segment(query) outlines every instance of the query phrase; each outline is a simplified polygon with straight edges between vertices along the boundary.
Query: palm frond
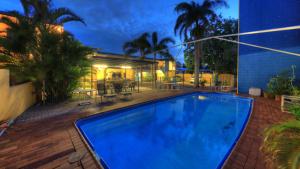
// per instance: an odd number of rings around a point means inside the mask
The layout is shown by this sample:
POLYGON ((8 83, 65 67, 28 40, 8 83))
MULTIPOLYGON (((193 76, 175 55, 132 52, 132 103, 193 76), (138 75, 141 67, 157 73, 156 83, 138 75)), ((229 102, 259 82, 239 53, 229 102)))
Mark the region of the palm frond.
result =
POLYGON ((291 121, 275 125, 265 130, 264 135, 264 143, 261 149, 268 154, 268 161, 272 161, 276 163, 272 165, 278 166, 278 168, 287 169, 298 169, 300 166, 300 121, 294 120, 292 121, 291 121))
POLYGON ((179 3, 177 6, 176 4, 175 11, 179 13, 181 12, 185 12, 188 11, 192 9, 192 5, 186 2, 181 2, 183 3, 179 3))
POLYGON ((70 10, 71 9, 65 8, 57 8, 59 9, 55 9, 51 11, 50 11, 53 22, 57 22, 56 23, 61 25, 68 22, 72 21, 76 21, 80 22, 84 24, 86 24, 83 19, 70 10))

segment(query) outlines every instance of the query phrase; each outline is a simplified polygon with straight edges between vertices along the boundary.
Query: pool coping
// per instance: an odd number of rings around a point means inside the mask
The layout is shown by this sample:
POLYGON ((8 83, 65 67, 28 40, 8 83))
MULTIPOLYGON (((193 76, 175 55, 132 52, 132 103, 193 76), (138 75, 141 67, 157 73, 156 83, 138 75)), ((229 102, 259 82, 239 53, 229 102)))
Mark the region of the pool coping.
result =
POLYGON ((250 97, 236 95, 232 93, 218 92, 212 91, 214 92, 202 91, 191 91, 184 93, 171 96, 168 96, 151 100, 145 101, 127 106, 105 111, 101 111, 91 115, 87 115, 86 117, 82 117, 74 121, 73 124, 81 139, 84 143, 86 147, 87 147, 98 167, 102 169, 109 169, 107 165, 103 159, 95 153, 93 149, 89 143, 87 142, 88 138, 86 138, 85 134, 84 136, 80 128, 78 128, 77 123, 80 121, 95 117, 112 115, 115 113, 121 113, 118 111, 125 110, 138 106, 142 106, 144 105, 162 101, 168 99, 170 99, 187 95, 195 93, 212 93, 217 94, 230 95, 242 98, 250 99, 251 103, 250 102, 250 107, 247 118, 243 125, 243 129, 239 132, 238 136, 235 140, 233 144, 220 163, 217 168, 219 169, 224 167, 228 161, 229 158, 236 148, 238 143, 240 139, 244 134, 251 118, 253 110, 254 104, 254 99, 250 97))
POLYGON ((240 131, 238 136, 235 140, 234 144, 231 146, 230 150, 226 155, 223 160, 218 167, 219 168, 223 169, 226 165, 228 162, 229 158, 236 149, 238 144, 240 141, 240 140, 244 135, 249 124, 253 113, 254 107, 254 98, 250 97, 238 96, 244 98, 249 98, 251 101, 250 105, 252 106, 250 107, 246 121, 243 125, 243 129, 240 131))

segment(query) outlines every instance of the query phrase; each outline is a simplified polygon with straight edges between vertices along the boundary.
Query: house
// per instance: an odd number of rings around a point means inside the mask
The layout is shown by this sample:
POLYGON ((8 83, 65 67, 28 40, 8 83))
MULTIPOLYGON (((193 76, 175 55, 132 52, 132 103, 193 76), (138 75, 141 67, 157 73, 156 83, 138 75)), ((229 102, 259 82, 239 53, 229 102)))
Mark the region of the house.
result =
POLYGON ((97 82, 102 81, 121 80, 119 79, 139 82, 142 85, 151 86, 154 81, 153 72, 154 74, 154 65, 157 65, 156 75, 157 73, 157 81, 163 81, 167 77, 174 77, 176 72, 176 65, 175 61, 164 59, 157 59, 155 63, 152 58, 148 58, 142 59, 136 56, 126 56, 122 54, 108 53, 101 52, 97 52, 90 56, 87 56, 93 61, 92 66, 90 72, 87 76, 83 77, 81 81, 81 88, 89 88, 96 89, 97 82))
MULTIPOLYGON (((267 89, 267 83, 271 77, 285 70, 290 69, 292 65, 296 65, 296 77, 300 78, 300 57, 282 53, 240 45, 239 48, 238 71, 238 88, 241 93, 246 93, 250 87, 258 87, 263 89, 267 89)), ((240 21, 240 33, 246 32, 285 27, 300 25, 300 17, 299 13, 300 9, 300 0, 290 0, 286 1, 278 0, 248 0, 246 1, 240 0, 240 9, 239 13, 240 21)), ((300 30, 293 30, 291 31, 285 31, 252 35, 240 36, 240 41, 243 42, 290 52, 300 53, 300 30)))

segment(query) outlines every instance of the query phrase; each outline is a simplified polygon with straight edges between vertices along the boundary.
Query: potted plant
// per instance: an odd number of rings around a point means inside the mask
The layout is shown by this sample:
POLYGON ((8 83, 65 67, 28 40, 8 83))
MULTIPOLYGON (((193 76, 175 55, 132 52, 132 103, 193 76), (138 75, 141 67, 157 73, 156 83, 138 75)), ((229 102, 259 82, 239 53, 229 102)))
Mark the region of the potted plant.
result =
POLYGON ((294 88, 293 86, 294 76, 290 76, 288 71, 285 71, 276 76, 271 78, 267 86, 268 87, 267 92, 268 90, 271 94, 275 95, 275 100, 277 101, 281 101, 282 95, 289 95, 293 94, 294 88))
POLYGON ((275 97, 270 91, 266 90, 262 92, 264 93, 263 94, 264 98, 272 99, 276 98, 275 97))

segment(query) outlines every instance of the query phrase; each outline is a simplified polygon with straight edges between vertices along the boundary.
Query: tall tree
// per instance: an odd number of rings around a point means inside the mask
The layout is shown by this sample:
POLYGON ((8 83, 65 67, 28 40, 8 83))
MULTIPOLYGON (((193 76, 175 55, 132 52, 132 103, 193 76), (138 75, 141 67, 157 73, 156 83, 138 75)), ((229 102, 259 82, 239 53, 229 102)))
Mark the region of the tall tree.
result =
POLYGON ((142 60, 143 59, 144 59, 147 53, 150 53, 151 49, 151 45, 149 41, 148 40, 149 34, 147 33, 143 33, 142 35, 135 39, 131 41, 125 42, 123 46, 123 49, 126 55, 130 55, 132 54, 139 53, 142 60))
MULTIPOLYGON (((228 73, 235 74, 237 70, 236 71, 237 63, 237 44, 227 42, 214 39, 210 39, 212 40, 205 41, 203 44, 203 58, 202 60, 208 65, 210 69, 218 73, 228 73)), ((234 19, 223 19, 220 17, 211 21, 211 24, 207 30, 207 35, 210 36, 217 36, 222 35, 233 34, 238 33, 238 21, 234 19)), ((226 39, 237 40, 236 36, 232 37, 229 37, 226 39)))
POLYGON ((1 12, 5 15, 1 17, 0 18, 0 23, 7 25, 7 29, 0 34, 0 45, 2 48, 0 49, 0 53, 4 55, 4 54, 11 57, 15 59, 28 59, 30 54, 30 51, 32 48, 36 43, 36 37, 35 33, 36 33, 35 27, 29 18, 28 18, 24 16, 20 13, 16 11, 11 11, 9 12, 1 12), (8 16, 14 16, 14 18, 10 17, 8 16))
MULTIPOLYGON (((179 32, 180 36, 184 36, 185 40, 189 39, 196 40, 203 38, 205 35, 205 30, 209 24, 209 19, 213 17, 217 17, 217 16, 214 11, 215 8, 219 6, 227 6, 227 5, 226 1, 222 0, 204 0, 202 4, 197 3, 193 1, 189 3, 184 2, 179 4, 175 7, 175 10, 179 15, 176 22, 174 29, 175 34, 179 32)), ((200 42, 196 42, 198 43, 195 43, 195 67, 194 71, 195 75, 195 80, 194 87, 199 87, 199 76, 200 58, 202 51, 202 47, 200 42)))
POLYGON ((168 37, 163 38, 160 40, 159 40, 157 31, 152 33, 151 46, 151 52, 153 55, 154 68, 154 75, 153 73, 155 85, 156 86, 157 75, 156 73, 157 67, 156 62, 157 56, 160 56, 167 59, 172 60, 174 59, 170 53, 168 49, 168 44, 174 44, 175 42, 172 38, 168 37))

